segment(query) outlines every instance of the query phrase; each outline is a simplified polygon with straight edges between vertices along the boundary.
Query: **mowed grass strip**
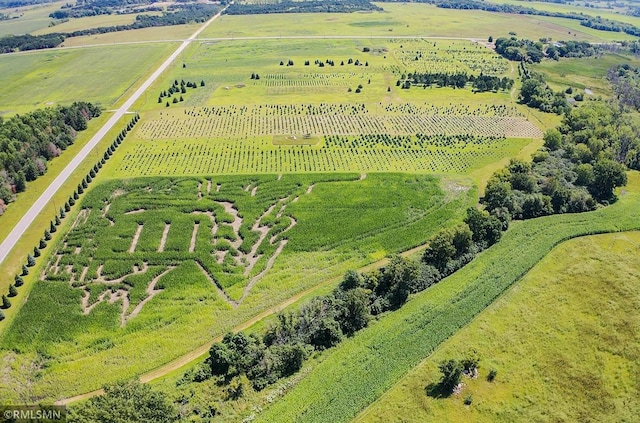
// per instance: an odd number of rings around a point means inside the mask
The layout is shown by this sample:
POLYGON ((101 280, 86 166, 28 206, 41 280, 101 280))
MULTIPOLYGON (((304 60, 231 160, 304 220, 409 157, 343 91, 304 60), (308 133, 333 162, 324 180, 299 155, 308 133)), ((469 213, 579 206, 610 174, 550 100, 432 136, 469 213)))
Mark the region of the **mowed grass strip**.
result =
POLYGON ((388 392, 356 418, 356 422, 379 422, 470 421, 479 422, 558 421, 634 422, 640 410, 640 386, 634 382, 640 369, 638 354, 640 350, 640 299, 637 294, 640 277, 640 231, 583 237, 566 242, 556 248, 537 265, 511 290, 445 343, 431 356, 407 374, 388 392), (479 378, 473 379, 465 378, 462 392, 449 398, 437 399, 427 395, 425 388, 439 380, 438 364, 443 360, 461 357, 473 347, 481 357, 479 378), (486 378, 491 369, 497 370, 497 377, 492 384, 486 378), (472 406, 464 406, 463 399, 472 396, 472 406))
POLYGON ((400 310, 390 314, 352 338, 345 341, 327 355, 297 386, 257 417, 256 421, 299 422, 347 422, 384 393, 406 373, 489 305, 507 289, 519 280, 555 246, 565 240, 582 235, 640 229, 640 212, 637 207, 640 196, 640 173, 632 172, 624 196, 614 205, 589 213, 553 216, 521 222, 515 222, 499 243, 482 253, 471 263, 437 285, 414 297, 400 310))

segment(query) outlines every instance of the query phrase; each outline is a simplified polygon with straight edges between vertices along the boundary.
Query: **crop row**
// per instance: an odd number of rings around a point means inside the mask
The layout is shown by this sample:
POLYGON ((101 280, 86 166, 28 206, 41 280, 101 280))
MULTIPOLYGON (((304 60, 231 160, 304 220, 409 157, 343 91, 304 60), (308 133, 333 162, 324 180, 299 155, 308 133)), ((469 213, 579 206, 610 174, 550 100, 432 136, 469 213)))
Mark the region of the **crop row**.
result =
POLYGON ((470 169, 491 161, 499 160, 520 144, 514 140, 490 138, 469 138, 467 143, 462 138, 443 137, 439 140, 421 134, 421 138, 414 137, 410 140, 388 137, 387 140, 364 136, 352 139, 336 136, 327 138, 326 144, 318 148, 295 146, 275 146, 267 139, 252 140, 248 139, 223 141, 147 142, 138 143, 127 152, 117 168, 118 174, 123 177, 161 175, 258 173, 321 172, 345 171, 372 172, 402 171, 407 172, 465 173, 470 169))
POLYGON ((541 138, 540 130, 524 118, 472 116, 419 115, 408 114, 406 115, 354 115, 350 116, 340 115, 254 116, 227 115, 185 119, 176 117, 169 117, 165 119, 145 121, 137 132, 137 138, 152 140, 190 138, 231 137, 298 134, 337 135, 381 134, 385 133, 407 135, 418 133, 432 135, 454 135, 469 134, 481 136, 491 136, 517 138, 541 138))

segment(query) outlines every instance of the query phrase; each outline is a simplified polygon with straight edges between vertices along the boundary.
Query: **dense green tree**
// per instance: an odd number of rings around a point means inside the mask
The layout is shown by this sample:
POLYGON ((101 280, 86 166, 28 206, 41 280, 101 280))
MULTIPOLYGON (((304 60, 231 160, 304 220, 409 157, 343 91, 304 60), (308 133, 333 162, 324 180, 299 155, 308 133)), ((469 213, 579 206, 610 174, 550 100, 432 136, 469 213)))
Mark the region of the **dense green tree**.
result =
POLYGON ((8 296, 10 297, 14 297, 17 296, 18 292, 16 288, 17 287, 12 284, 9 287, 9 292, 8 296))
POLYGON ((2 303, 0 306, 1 309, 7 309, 11 307, 11 303, 7 296, 6 295, 2 295, 2 303))
POLYGON ((71 409, 69 419, 70 423, 136 423, 140 422, 151 423, 169 423, 179 421, 179 417, 176 409, 162 393, 155 391, 148 385, 135 381, 128 381, 105 386, 103 395, 93 397, 85 403, 71 409))
POLYGON ((370 319, 370 309, 369 300, 371 292, 365 289, 357 287, 346 291, 340 289, 336 290, 334 294, 336 298, 336 319, 342 331, 345 335, 350 336, 367 326, 370 319))
POLYGON ((441 373, 440 386, 443 391, 447 394, 451 394, 456 386, 457 387, 461 380, 464 368, 461 362, 453 359, 448 360, 444 361, 439 364, 439 369, 441 373))
POLYGON ((561 146, 562 142, 562 135, 558 129, 553 128, 546 131, 543 138, 544 140, 544 145, 547 149, 552 150, 556 150, 561 146))
POLYGON ((593 180, 589 187, 589 190, 596 199, 602 201, 608 201, 615 198, 614 197, 613 191, 615 187, 621 186, 627 184, 627 178, 624 166, 611 160, 604 159, 597 162, 593 167, 593 180))

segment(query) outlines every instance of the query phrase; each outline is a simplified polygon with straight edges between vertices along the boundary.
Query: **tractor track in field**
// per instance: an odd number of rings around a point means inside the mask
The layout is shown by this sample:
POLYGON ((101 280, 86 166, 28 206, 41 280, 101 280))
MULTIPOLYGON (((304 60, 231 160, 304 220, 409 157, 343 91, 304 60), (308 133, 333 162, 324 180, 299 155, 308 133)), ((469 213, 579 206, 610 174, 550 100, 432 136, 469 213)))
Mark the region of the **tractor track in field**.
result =
MULTIPOLYGON (((149 371, 139 376, 140 382, 147 383, 167 375, 172 372, 181 368, 206 355, 213 344, 222 340, 223 334, 214 338, 209 342, 155 369, 149 371)), ((230 329, 233 333, 245 330, 264 319, 283 310, 309 294, 322 287, 339 282, 343 276, 337 276, 324 281, 298 293, 279 303, 268 308, 257 315, 230 329)), ((66 405, 104 394, 104 389, 98 389, 93 391, 62 399, 55 402, 56 405, 66 405)), ((389 258, 384 258, 358 269, 359 272, 366 272, 380 268, 388 264, 389 258)), ((401 253, 402 257, 409 257, 425 249, 428 244, 423 244, 401 253)))

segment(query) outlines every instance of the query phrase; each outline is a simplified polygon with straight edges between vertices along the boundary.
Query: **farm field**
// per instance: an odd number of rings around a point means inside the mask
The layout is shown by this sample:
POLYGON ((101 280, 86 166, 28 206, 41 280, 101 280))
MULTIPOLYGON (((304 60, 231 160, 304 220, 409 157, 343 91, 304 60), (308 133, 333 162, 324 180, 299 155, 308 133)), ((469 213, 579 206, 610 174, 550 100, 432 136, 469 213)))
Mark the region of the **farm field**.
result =
POLYGON ((476 202, 477 193, 469 181, 396 174, 328 174, 302 175, 189 178, 146 178, 108 182, 94 187, 82 201, 81 208, 71 219, 71 230, 53 247, 53 254, 30 273, 38 279, 21 311, 0 338, 4 370, 15 383, 3 384, 0 394, 3 398, 20 398, 24 393, 17 382, 22 377, 37 377, 29 395, 32 401, 51 400, 98 388, 103 383, 133 376, 156 367, 203 344, 263 310, 303 290, 393 253, 419 245, 440 228, 458 222, 465 209, 476 202), (43 363, 46 371, 35 365, 34 374, 22 375, 19 370, 31 363, 43 363), (395 193, 393 205, 380 195, 381 189, 395 193))
POLYGON ((513 223, 499 243, 479 254, 471 263, 436 285, 417 295, 399 310, 384 317, 326 354, 319 363, 312 364, 305 377, 287 391, 286 395, 269 405, 265 399, 263 412, 256 415, 255 421, 302 422, 349 421, 394 385, 410 370, 430 354, 443 342, 467 324, 506 290, 515 284, 555 246, 572 237, 597 233, 640 229, 637 204, 640 199, 640 173, 632 172, 624 195, 615 205, 593 212, 552 216, 513 223))
POLYGON ((153 27, 108 33, 74 37, 65 39, 63 45, 67 47, 81 47, 95 45, 105 45, 121 43, 164 42, 182 40, 187 38, 191 35, 198 29, 198 25, 190 24, 185 25, 177 25, 166 27, 153 27))
POLYGON ((70 19, 67 21, 32 32, 33 35, 38 35, 59 32, 70 32, 99 27, 132 24, 135 20, 137 15, 159 15, 161 12, 143 12, 145 13, 131 14, 124 14, 120 15, 116 14, 110 15, 101 15, 70 19))
POLYGON ((61 7, 66 2, 62 1, 63 2, 48 3, 37 5, 17 7, 5 8, 5 4, 0 4, 0 12, 16 18, 14 19, 0 21, 0 36, 31 33, 35 31, 47 28, 51 21, 48 15, 61 7))
POLYGON ((509 35, 510 30, 516 32, 518 36, 536 40, 545 37, 557 40, 571 39, 597 42, 637 38, 623 33, 612 33, 579 26, 578 21, 561 18, 546 18, 535 16, 504 14, 470 10, 444 9, 425 4, 406 4, 376 3, 385 12, 356 12, 348 14, 297 14, 295 21, 285 14, 272 15, 222 16, 220 20, 201 34, 199 38, 229 38, 267 36, 279 37, 290 36, 312 36, 323 37, 351 35, 364 37, 413 36, 474 38, 485 40, 491 35, 495 38, 509 35))
POLYGON ((205 175, 214 173, 369 172, 401 171, 406 172, 465 173, 515 154, 534 139, 541 137, 542 132, 524 117, 523 111, 513 102, 510 91, 475 93, 470 88, 460 89, 417 86, 404 90, 396 83, 408 72, 464 72, 515 78, 510 64, 483 46, 466 40, 415 40, 390 39, 380 40, 284 40, 208 42, 193 46, 151 90, 159 96, 149 95, 136 106, 143 110, 142 122, 116 156, 115 164, 105 170, 109 177, 184 175, 205 175), (194 84, 183 92, 165 93, 179 81, 194 84))
POLYGON ((174 48, 172 43, 163 44, 114 46, 71 50, 42 51, 19 54, 0 55, 0 83, 4 88, 0 96, 0 115, 10 115, 61 103, 68 104, 74 101, 81 100, 100 104, 106 108, 110 107, 154 65, 174 48), (28 88, 30 95, 24 96, 24 90, 28 88))
POLYGON ((599 16, 606 19, 629 23, 635 25, 640 25, 640 18, 628 15, 618 12, 615 9, 611 10, 601 6, 597 3, 590 3, 593 7, 585 7, 579 4, 565 4, 545 2, 536 1, 508 0, 489 0, 493 3, 514 5, 533 8, 537 10, 553 12, 570 13, 579 13, 595 17, 599 16))
POLYGON ((488 422, 538 421, 634 421, 640 412, 640 389, 633 380, 639 369, 637 355, 640 349, 638 288, 640 271, 638 252, 640 241, 639 231, 583 237, 559 245, 537 265, 512 289, 446 342, 434 353, 407 374, 389 391, 354 420, 358 422, 423 421, 465 421, 488 422), (438 381, 440 375, 436 365, 442 360, 459 357, 474 347, 481 358, 479 378, 475 379, 465 378, 462 392, 449 398, 434 398, 427 395, 429 385, 438 381), (486 381, 486 376, 491 369, 498 370, 494 383, 486 381), (470 406, 463 405, 463 399, 471 394, 473 402, 470 406))

